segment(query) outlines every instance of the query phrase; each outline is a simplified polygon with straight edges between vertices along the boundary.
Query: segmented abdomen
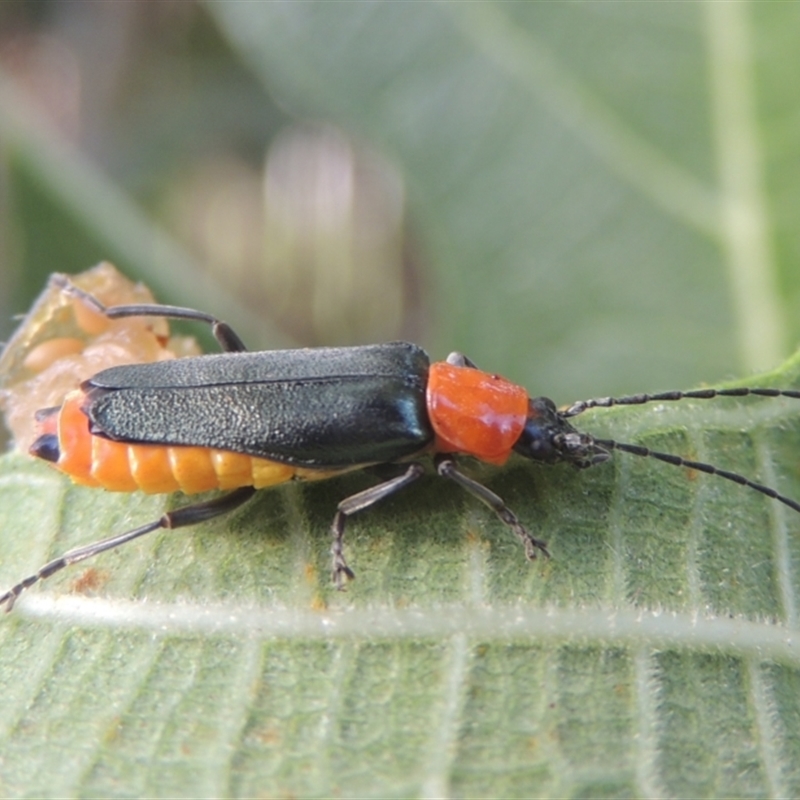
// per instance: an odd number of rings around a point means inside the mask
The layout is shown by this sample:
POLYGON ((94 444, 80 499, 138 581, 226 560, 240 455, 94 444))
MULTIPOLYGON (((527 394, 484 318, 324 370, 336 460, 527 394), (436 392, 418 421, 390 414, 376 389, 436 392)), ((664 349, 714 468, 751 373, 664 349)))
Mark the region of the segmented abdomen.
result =
POLYGON ((59 412, 43 419, 40 424, 40 434, 57 434, 59 451, 55 466, 79 484, 115 491, 142 491, 148 493, 167 493, 178 491, 190 494, 216 489, 231 489, 246 486, 261 488, 277 485, 293 478, 308 480, 323 479, 342 470, 310 470, 237 453, 201 447, 133 444, 114 441, 89 433, 87 416, 80 410, 85 394, 78 389, 67 396, 59 412))

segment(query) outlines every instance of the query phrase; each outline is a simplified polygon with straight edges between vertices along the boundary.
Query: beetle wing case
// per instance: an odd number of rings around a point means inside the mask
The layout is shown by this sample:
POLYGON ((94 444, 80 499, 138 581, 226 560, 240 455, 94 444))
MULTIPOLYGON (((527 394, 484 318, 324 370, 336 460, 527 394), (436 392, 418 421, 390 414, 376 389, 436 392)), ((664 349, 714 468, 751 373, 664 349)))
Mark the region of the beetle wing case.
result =
POLYGON ((424 400, 430 359, 422 349, 410 343, 398 342, 372 346, 220 354, 167 362, 115 367, 102 371, 83 384, 86 398, 83 409, 90 421, 92 434, 124 442, 211 447, 311 468, 339 467, 398 460, 421 451, 434 439, 424 400))

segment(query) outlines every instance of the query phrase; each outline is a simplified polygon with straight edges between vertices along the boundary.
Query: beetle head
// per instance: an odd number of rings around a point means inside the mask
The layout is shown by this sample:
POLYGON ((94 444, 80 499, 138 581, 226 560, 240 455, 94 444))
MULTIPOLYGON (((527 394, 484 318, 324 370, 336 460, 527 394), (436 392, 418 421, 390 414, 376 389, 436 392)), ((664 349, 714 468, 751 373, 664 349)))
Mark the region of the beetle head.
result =
POLYGON ((579 468, 586 468, 606 461, 610 456, 610 452, 598 444, 592 436, 578 431, 567 422, 565 418, 557 409, 553 401, 546 397, 530 398, 527 420, 522 433, 514 447, 514 451, 527 458, 549 464, 560 462, 568 462, 579 468))

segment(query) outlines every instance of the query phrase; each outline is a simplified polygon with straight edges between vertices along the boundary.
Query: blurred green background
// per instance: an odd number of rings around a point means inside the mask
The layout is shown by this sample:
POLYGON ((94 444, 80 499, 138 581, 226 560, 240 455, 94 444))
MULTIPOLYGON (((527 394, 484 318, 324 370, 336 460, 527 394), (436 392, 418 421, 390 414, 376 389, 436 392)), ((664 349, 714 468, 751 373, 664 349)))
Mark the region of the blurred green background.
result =
POLYGON ((441 358, 454 348, 562 403, 585 396, 693 385, 772 367, 793 350, 800 336, 800 229, 796 223, 800 199, 800 113, 796 102, 800 5, 779 3, 372 3, 16 2, 0 4, 0 334, 9 335, 12 315, 25 310, 52 271, 79 271, 104 258, 151 285, 162 300, 211 310, 235 322, 253 346, 364 342, 413 337, 441 358))

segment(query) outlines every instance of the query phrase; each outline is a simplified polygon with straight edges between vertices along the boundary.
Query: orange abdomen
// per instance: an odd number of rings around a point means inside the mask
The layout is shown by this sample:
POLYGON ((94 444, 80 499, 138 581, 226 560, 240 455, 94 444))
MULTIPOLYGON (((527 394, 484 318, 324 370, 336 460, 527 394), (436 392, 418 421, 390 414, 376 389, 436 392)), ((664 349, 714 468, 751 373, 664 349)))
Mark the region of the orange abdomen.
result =
POLYGON ((90 434, 87 419, 81 410, 85 394, 78 390, 69 394, 57 415, 44 419, 40 425, 40 433, 57 433, 59 450, 56 468, 70 476, 75 483, 115 491, 142 491, 148 493, 168 493, 176 491, 192 494, 215 489, 232 489, 245 486, 264 488, 285 482, 295 477, 310 479, 327 477, 331 472, 300 470, 290 465, 238 453, 202 447, 135 444, 114 441, 90 434))

